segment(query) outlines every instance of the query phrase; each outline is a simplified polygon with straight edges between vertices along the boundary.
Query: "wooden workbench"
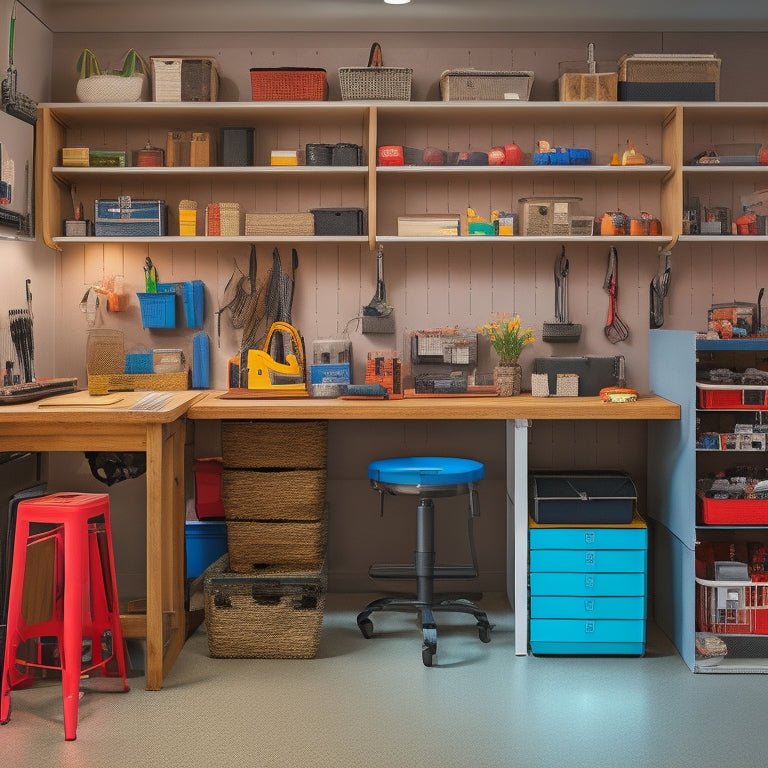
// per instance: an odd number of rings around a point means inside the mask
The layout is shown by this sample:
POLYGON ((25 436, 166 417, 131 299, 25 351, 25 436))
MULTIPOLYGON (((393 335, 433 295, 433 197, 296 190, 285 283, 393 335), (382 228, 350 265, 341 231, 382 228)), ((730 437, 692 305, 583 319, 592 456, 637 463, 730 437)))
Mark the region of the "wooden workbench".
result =
POLYGON ((30 403, 0 407, 0 451, 65 451, 146 452, 147 465, 146 478, 146 614, 129 614, 122 617, 125 636, 146 638, 146 689, 158 690, 184 644, 186 633, 184 601, 184 524, 185 510, 184 487, 184 452, 187 408, 202 395, 199 391, 172 392, 169 400, 159 411, 132 411, 128 409, 145 393, 122 393, 100 397, 89 397, 87 393, 79 392, 30 403))
POLYGON ((515 614, 515 647, 517 656, 527 654, 528 638, 527 582, 528 468, 528 430, 533 420, 667 420, 680 418, 680 406, 656 395, 645 395, 631 403, 605 403, 597 397, 542 398, 525 395, 510 397, 441 397, 394 400, 356 400, 299 398, 283 399, 239 399, 221 398, 221 392, 211 392, 190 406, 188 414, 191 419, 214 420, 265 419, 414 420, 503 420, 506 424, 507 567, 507 593, 515 614))

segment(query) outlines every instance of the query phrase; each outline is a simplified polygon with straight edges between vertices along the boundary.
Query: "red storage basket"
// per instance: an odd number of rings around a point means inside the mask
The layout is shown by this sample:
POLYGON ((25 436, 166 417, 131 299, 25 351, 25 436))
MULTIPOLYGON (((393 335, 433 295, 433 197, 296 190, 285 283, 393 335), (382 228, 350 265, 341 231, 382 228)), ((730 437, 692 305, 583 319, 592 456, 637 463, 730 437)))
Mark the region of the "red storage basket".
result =
POLYGON ((283 68, 250 68, 253 101, 291 101, 314 100, 321 101, 327 99, 328 93, 326 70, 321 68, 300 68, 287 67, 283 68))
POLYGON ((698 494, 699 515, 701 523, 711 525, 768 525, 768 500, 760 499, 713 499, 698 494))

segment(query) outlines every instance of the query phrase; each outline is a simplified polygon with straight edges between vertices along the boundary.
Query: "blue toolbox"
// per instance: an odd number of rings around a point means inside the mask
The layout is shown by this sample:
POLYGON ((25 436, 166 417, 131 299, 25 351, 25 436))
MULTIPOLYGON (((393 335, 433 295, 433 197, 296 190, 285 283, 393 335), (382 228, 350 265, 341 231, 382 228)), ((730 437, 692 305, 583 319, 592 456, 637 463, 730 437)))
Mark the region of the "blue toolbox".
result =
POLYGON ((627 525, 574 526, 537 524, 531 516, 529 527, 530 651, 536 655, 643 655, 645 650, 647 603, 647 560, 648 538, 647 526, 638 514, 627 525))
POLYGON ((98 237, 132 237, 163 236, 167 234, 167 210, 165 200, 140 200, 125 196, 114 199, 99 199, 95 200, 94 235, 98 237))

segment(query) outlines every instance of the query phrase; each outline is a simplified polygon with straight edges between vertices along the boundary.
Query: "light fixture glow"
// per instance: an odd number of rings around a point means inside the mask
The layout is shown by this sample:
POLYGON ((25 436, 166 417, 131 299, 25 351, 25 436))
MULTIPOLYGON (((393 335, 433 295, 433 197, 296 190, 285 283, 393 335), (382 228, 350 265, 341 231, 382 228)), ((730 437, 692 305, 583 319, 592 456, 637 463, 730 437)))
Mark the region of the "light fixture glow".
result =
POLYGON ((395 5, 406 4, 410 2, 410 0, 385 0, 383 1, 387 4, 393 4, 395 5))

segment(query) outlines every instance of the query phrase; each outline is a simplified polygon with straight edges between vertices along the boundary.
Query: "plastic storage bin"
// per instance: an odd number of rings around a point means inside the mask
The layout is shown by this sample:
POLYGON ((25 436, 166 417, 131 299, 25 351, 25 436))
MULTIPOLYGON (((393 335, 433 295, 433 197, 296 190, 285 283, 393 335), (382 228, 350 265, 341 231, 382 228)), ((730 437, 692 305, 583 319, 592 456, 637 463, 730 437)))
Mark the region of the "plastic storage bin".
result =
POLYGON ((144 328, 172 328, 176 327, 175 310, 175 293, 137 293, 140 305, 142 324, 144 328))
POLYGON ((186 578, 196 578, 210 565, 227 552, 227 543, 226 524, 222 521, 198 521, 185 521, 186 567, 186 578))
POLYGON ((319 208, 310 210, 314 217, 314 234, 330 236, 351 236, 364 235, 363 210, 358 208, 319 208))
POLYGON ((182 283, 182 289, 183 303, 186 323, 188 328, 200 328, 203 326, 204 308, 204 283, 200 280, 193 280, 182 283))

